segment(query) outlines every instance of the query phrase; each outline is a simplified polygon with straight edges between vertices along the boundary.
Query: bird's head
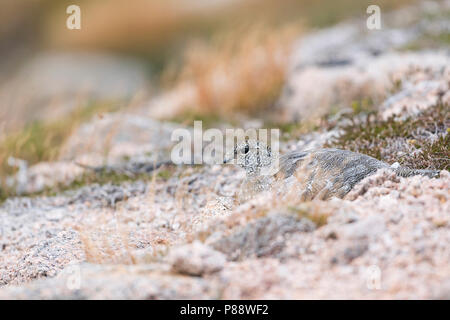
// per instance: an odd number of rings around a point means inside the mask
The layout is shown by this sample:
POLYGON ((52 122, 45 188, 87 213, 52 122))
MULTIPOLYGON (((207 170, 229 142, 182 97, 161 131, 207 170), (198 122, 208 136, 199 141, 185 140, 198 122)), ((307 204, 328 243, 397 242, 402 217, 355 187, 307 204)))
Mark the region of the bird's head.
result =
POLYGON ((267 167, 271 166, 273 159, 271 148, 262 142, 255 140, 247 140, 235 146, 232 159, 229 159, 223 162, 228 163, 235 159, 235 164, 245 169, 248 175, 256 175, 260 173, 261 169, 267 167))

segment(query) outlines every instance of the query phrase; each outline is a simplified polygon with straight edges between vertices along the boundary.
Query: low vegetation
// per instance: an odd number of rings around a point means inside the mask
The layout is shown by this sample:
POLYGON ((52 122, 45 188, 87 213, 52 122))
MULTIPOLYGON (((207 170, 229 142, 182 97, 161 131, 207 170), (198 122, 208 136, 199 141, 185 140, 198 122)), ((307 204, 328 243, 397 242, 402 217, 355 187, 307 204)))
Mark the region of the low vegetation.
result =
POLYGON ((333 147, 345 149, 369 155, 376 158, 389 163, 398 162, 402 165, 420 169, 450 170, 450 139, 449 134, 450 122, 449 105, 439 104, 434 107, 428 109, 417 116, 401 121, 391 118, 387 120, 381 120, 373 113, 368 115, 364 121, 359 121, 352 116, 348 118, 352 123, 342 128, 343 132, 339 137, 327 143, 327 147, 333 147))
POLYGON ((189 83, 193 85, 196 91, 196 105, 190 106, 192 110, 198 114, 212 115, 218 117, 229 118, 238 114, 259 114, 272 106, 278 98, 284 83, 286 68, 291 46, 299 31, 299 25, 288 25, 276 28, 268 28, 259 24, 245 27, 218 35, 211 41, 199 41, 192 44, 186 49, 179 67, 173 65, 168 67, 164 77, 171 87, 184 83, 189 83))
POLYGON ((99 116, 103 113, 117 110, 120 104, 111 102, 96 102, 88 104, 86 107, 80 107, 67 116, 56 121, 47 122, 43 121, 37 121, 30 124, 21 130, 6 136, 0 145, 0 177, 4 177, 9 174, 13 173, 15 169, 9 166, 7 161, 9 157, 13 157, 26 160, 29 165, 44 161, 50 161, 54 160, 58 157, 60 148, 66 140, 79 125, 96 115, 99 116))
POLYGON ((296 206, 292 206, 288 208, 290 212, 294 213, 300 218, 305 218, 310 220, 316 224, 316 227, 320 227, 327 224, 328 218, 330 214, 329 212, 325 212, 322 207, 316 203, 307 202, 296 206))

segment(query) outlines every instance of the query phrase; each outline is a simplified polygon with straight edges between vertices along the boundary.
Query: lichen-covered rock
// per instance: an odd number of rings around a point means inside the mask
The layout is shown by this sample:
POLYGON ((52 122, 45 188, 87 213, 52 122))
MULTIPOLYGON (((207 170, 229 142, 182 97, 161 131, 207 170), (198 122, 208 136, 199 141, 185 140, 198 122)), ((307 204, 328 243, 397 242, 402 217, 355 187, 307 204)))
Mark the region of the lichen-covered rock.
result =
POLYGON ((450 91, 450 67, 450 56, 447 55, 446 62, 439 68, 434 67, 427 69, 422 67, 426 64, 416 64, 419 68, 411 69, 408 73, 402 76, 401 81, 401 87, 400 91, 386 99, 382 104, 380 108, 382 120, 392 117, 396 119, 405 119, 421 112, 439 103, 449 103, 448 96, 444 95, 450 91))
POLYGON ((226 259, 223 254, 197 241, 192 242, 194 243, 175 248, 171 251, 169 258, 173 271, 183 274, 199 276, 216 272, 221 270, 224 266, 226 259))
MULTIPOLYGON (((423 3, 393 12, 383 14, 383 28, 379 30, 370 30, 362 27, 366 22, 359 19, 346 22, 302 37, 294 47, 286 83, 275 116, 283 122, 314 120, 331 113, 348 108, 354 102, 368 102, 375 107, 381 106, 385 118, 393 115, 404 117, 421 111, 436 103, 449 89, 448 84, 450 59, 444 41, 440 46, 442 50, 415 52, 396 51, 424 38, 437 37, 448 33, 448 24, 445 19, 445 14, 439 16, 439 12, 449 12, 449 2, 444 1, 431 5, 423 3), (427 15, 435 16, 431 21, 427 15), (391 97, 391 92, 398 93, 391 97)), ((419 48, 428 49, 427 45, 419 48)))
POLYGON ((350 200, 354 200, 359 196, 365 194, 371 187, 380 185, 386 181, 390 181, 398 183, 400 178, 396 175, 394 171, 389 169, 379 169, 376 173, 365 178, 359 183, 347 194, 345 198, 350 200))
POLYGON ((101 118, 96 118, 89 122, 82 125, 76 130, 63 147, 60 153, 61 159, 82 162, 86 157, 90 161, 86 164, 101 164, 105 163, 105 154, 107 164, 122 163, 125 157, 129 160, 145 160, 151 163, 155 161, 159 161, 169 159, 171 149, 175 144, 171 139, 172 131, 183 126, 174 123, 157 121, 149 117, 138 114, 126 113, 119 112, 105 115, 101 118))
POLYGON ((14 176, 8 178, 9 182, 19 195, 36 193, 44 190, 47 188, 52 188, 59 185, 64 186, 70 185, 77 177, 81 176, 85 170, 71 161, 60 161, 58 162, 41 162, 30 167, 26 165, 19 167, 19 172, 14 176))
POLYGON ((300 219, 292 215, 274 214, 263 218, 258 219, 250 223, 241 230, 238 230, 232 234, 224 237, 212 243, 211 246, 227 255, 228 259, 233 260, 242 260, 251 257, 274 257, 282 251, 290 234, 295 233, 309 232, 313 231, 315 227, 314 223, 307 219, 300 219))
POLYGON ((151 265, 133 266, 107 266, 88 264, 72 265, 67 273, 51 279, 40 280, 21 286, 10 286, 0 291, 0 299, 217 299, 220 295, 220 287, 217 282, 196 277, 189 277, 170 274, 164 271, 157 272, 151 265))
POLYGON ((448 89, 449 70, 450 58, 446 52, 420 52, 418 53, 392 53, 368 59, 364 58, 342 66, 326 67, 310 66, 292 71, 288 78, 285 91, 280 100, 277 116, 281 120, 286 122, 315 120, 332 112, 337 106, 341 111, 349 107, 355 101, 360 102, 364 99, 370 99, 372 104, 376 107, 380 105, 384 117, 402 114, 402 116, 416 114, 437 103, 448 89), (394 90, 400 91, 397 95, 389 96, 388 93, 394 90), (407 109, 403 115, 404 107, 407 109), (399 89, 394 88, 400 85, 399 89))

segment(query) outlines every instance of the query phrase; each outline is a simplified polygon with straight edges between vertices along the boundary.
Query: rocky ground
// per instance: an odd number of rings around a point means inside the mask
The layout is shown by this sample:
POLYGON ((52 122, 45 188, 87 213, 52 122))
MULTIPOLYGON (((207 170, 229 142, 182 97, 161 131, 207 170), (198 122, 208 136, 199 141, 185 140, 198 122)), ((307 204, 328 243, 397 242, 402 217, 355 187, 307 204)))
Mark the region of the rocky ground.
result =
MULTIPOLYGON (((230 165, 200 166, 165 166, 146 175, 104 182, 96 181, 72 188, 90 170, 77 166, 77 162, 94 166, 105 162, 112 166, 169 160, 171 131, 183 125, 163 120, 199 98, 187 87, 165 92, 128 112, 112 113, 83 124, 68 140, 58 161, 22 167, 14 179, 19 193, 35 193, 61 184, 68 189, 51 195, 9 197, 0 207, 0 299, 335 299, 379 298, 384 299, 450 299, 450 192, 449 153, 450 55, 448 44, 429 49, 424 39, 448 34, 450 2, 427 2, 391 13, 384 20, 381 31, 366 31, 365 21, 354 20, 301 37, 294 47, 285 87, 271 118, 283 123, 326 121, 322 126, 301 135, 285 133, 280 150, 307 149, 328 145, 360 149, 361 145, 343 143, 339 138, 358 128, 374 113, 381 133, 384 126, 399 128, 412 121, 416 127, 404 137, 399 129, 386 138, 381 134, 365 142, 369 151, 380 144, 381 152, 372 154, 390 163, 405 161, 424 168, 439 163, 440 179, 418 176, 401 179, 388 170, 382 170, 360 182, 343 200, 301 202, 295 194, 278 195, 267 192, 243 203, 236 202, 236 195, 245 176, 243 171, 230 165), (428 159, 429 149, 440 155, 438 160, 428 159), (427 121, 420 120, 428 112, 427 121)), ((263 125, 264 120, 256 119, 255 124, 263 125)), ((142 79, 136 74, 136 87, 142 79)))

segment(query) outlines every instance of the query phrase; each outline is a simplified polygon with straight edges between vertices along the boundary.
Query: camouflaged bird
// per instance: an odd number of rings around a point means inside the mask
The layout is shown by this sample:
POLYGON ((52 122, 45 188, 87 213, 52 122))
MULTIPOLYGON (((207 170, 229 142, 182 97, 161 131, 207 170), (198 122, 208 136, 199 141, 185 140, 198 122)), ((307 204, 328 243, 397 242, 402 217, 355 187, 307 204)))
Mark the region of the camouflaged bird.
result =
POLYGON ((334 197, 343 198, 359 181, 381 169, 392 169, 398 176, 405 177, 417 175, 424 175, 432 178, 439 177, 439 171, 412 169, 400 166, 393 166, 369 156, 345 150, 330 148, 305 151, 296 151, 290 152, 278 158, 261 142, 249 140, 237 146, 233 151, 238 165, 245 169, 247 177, 242 186, 240 193, 240 199, 247 199, 257 192, 269 189, 275 181, 282 181, 292 177, 296 178, 296 183, 302 192, 300 196, 304 200, 311 200, 315 198, 325 200, 334 197), (273 175, 263 175, 262 170, 274 165, 276 159, 278 159, 278 167, 273 175))

